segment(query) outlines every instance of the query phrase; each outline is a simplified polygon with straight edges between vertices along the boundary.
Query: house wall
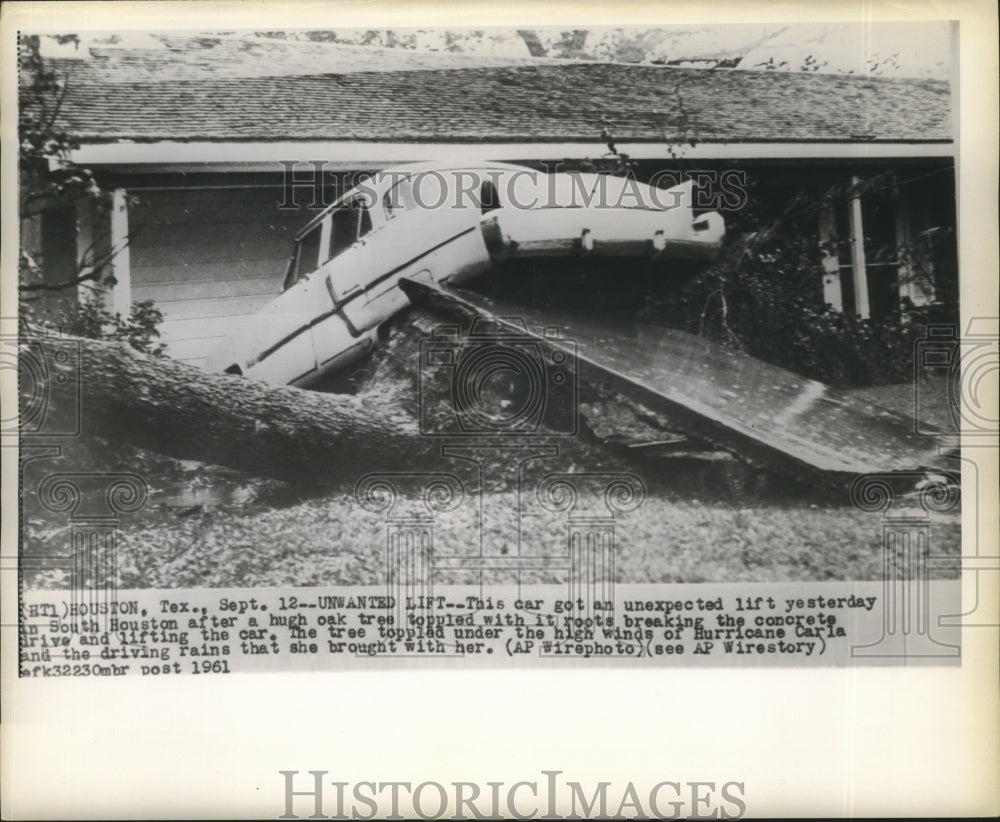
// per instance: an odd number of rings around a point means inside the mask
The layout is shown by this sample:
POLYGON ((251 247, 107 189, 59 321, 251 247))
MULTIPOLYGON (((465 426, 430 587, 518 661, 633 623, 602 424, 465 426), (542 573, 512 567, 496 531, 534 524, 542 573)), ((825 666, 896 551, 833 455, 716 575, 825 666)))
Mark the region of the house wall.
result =
POLYGON ((310 216, 306 210, 278 208, 282 194, 281 186, 234 184, 201 188, 181 187, 135 188, 130 191, 139 201, 129 206, 128 227, 131 238, 129 268, 132 301, 153 300, 165 317, 160 329, 169 356, 200 367, 213 346, 279 293, 294 235, 310 216))

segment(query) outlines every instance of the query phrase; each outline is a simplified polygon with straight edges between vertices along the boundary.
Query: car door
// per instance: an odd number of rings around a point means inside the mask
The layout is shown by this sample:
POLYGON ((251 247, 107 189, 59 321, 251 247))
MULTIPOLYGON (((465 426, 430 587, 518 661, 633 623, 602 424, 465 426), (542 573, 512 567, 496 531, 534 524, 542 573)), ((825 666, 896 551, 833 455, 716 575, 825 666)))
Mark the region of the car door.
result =
POLYGON ((325 262, 316 273, 317 289, 322 282, 329 311, 311 329, 319 370, 326 371, 338 368, 366 353, 371 346, 370 335, 364 334, 376 324, 367 311, 366 290, 379 275, 376 258, 368 244, 368 239, 373 229, 372 215, 364 194, 348 198, 331 212, 325 262))
POLYGON ((317 223, 298 240, 286 276, 284 291, 254 318, 254 326, 248 330, 257 350, 248 362, 247 376, 274 384, 291 384, 307 379, 316 368, 316 358, 310 329, 317 316, 329 303, 329 298, 318 300, 316 279, 313 275, 317 267, 323 234, 323 224, 317 223))
POLYGON ((482 180, 482 172, 474 169, 458 168, 419 172, 393 178, 391 187, 384 191, 380 202, 373 206, 386 220, 380 236, 372 237, 372 245, 377 249, 380 272, 366 290, 368 316, 380 322, 406 307, 410 302, 398 285, 400 277, 413 277, 419 272, 434 278, 450 274, 462 265, 467 255, 462 243, 476 230, 481 212, 479 203, 474 194, 482 180))
MULTIPOLYGON (((398 286, 399 277, 411 273, 410 269, 423 258, 428 249, 437 243, 439 229, 434 210, 421 206, 419 189, 415 192, 415 181, 420 175, 407 175, 394 180, 392 185, 373 208, 380 212, 385 222, 381 235, 373 238, 373 245, 377 247, 380 272, 372 281, 366 293, 367 314, 380 322, 407 306, 410 301, 398 286)), ((439 211, 445 211, 443 204, 439 211)))
POLYGON ((363 265, 358 264, 357 248, 365 246, 365 239, 372 229, 371 213, 361 195, 350 198, 331 211, 329 239, 321 272, 329 279, 332 297, 339 304, 343 304, 362 291, 370 274, 363 265))

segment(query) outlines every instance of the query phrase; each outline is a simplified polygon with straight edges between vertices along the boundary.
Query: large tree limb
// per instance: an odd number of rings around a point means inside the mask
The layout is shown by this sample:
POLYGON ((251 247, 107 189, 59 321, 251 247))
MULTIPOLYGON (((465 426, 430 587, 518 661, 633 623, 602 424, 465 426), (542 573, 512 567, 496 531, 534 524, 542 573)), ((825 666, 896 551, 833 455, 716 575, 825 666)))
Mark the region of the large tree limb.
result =
MULTIPOLYGON (((125 344, 63 337, 29 341, 21 346, 21 414, 44 393, 47 402, 39 438, 47 431, 70 430, 79 413, 83 435, 104 437, 179 458, 216 463, 258 474, 293 480, 335 480, 372 470, 424 468, 437 449, 434 440, 419 435, 415 411, 382 395, 325 394, 288 387, 274 387, 237 376, 207 373, 186 364, 139 353, 125 344), (24 375, 44 373, 42 384, 24 375)), ((25 425, 22 436, 32 434, 25 425)))

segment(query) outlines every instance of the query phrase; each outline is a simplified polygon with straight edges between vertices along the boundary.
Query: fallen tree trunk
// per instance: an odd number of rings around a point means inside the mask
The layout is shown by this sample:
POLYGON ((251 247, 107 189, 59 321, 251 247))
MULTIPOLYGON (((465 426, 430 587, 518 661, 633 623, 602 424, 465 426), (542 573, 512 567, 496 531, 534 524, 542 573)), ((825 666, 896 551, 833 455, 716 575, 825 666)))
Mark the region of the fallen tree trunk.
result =
POLYGON ((125 344, 64 337, 36 339, 21 346, 20 391, 23 438, 73 431, 126 443, 173 457, 220 464, 259 475, 294 480, 354 480, 367 471, 425 468, 437 451, 434 440, 419 436, 415 409, 405 408, 406 402, 384 395, 325 394, 288 387, 276 387, 231 375, 206 373, 187 364, 142 354, 125 344))

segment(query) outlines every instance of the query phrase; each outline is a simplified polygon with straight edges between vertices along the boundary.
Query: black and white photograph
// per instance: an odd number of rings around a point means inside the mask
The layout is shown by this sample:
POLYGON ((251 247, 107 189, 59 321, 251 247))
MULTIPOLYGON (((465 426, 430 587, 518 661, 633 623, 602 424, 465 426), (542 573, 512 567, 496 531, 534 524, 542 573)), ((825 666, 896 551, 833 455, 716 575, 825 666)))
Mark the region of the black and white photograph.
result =
MULTIPOLYGON (((134 474, 147 503, 121 521, 115 575, 118 588, 376 585, 383 573, 376 518, 365 514, 354 488, 375 470, 397 473, 399 502, 419 500, 429 474, 453 474, 463 501, 436 529, 434 549, 452 555, 478 541, 484 556, 542 555, 561 539, 561 523, 528 497, 548 474, 615 473, 638 477, 646 500, 619 529, 617 576, 631 582, 755 582, 880 578, 880 528, 849 495, 852 479, 869 473, 899 474, 898 494, 958 484, 951 367, 958 341, 928 334, 959 323, 950 24, 880 26, 885 48, 856 66, 827 43, 852 38, 850 27, 714 26, 689 36, 666 29, 565 32, 520 30, 139 32, 22 38, 21 320, 30 334, 63 333, 79 405, 45 407, 38 435, 61 413, 79 415, 81 437, 25 470, 25 557, 58 555, 66 511, 47 511, 37 483, 55 469, 134 474), (541 520, 510 532, 519 508, 541 520)), ((956 505, 933 520, 938 551, 959 553, 959 509, 956 505)), ((28 582, 60 584, 70 569, 39 560, 28 582)), ((41 346, 38 383, 22 381, 26 402, 39 401, 51 363, 41 346)))
MULTIPOLYGON (((370 677, 404 693, 406 676, 519 676, 517 690, 571 676, 645 677, 702 676, 720 684, 738 677, 853 676, 962 676, 995 637, 998 338, 995 202, 969 201, 978 180, 996 187, 995 122, 984 114, 978 138, 965 125, 975 82, 984 112, 996 103, 996 66, 969 68, 968 54, 984 55, 974 21, 997 27, 983 3, 912 19, 853 16, 834 3, 826 16, 734 18, 720 4, 697 20, 662 9, 621 24, 513 12, 482 26, 450 6, 421 18, 302 8, 286 18, 264 3, 226 18, 215 3, 78 4, 62 18, 22 1, 4 21, 4 593, 5 686, 56 697, 58 687, 176 689, 253 694, 254 683, 370 677)), ((838 772, 824 794, 755 801, 753 779, 725 768, 688 774, 534 768, 354 771, 328 752, 326 761, 289 755, 244 806, 280 818, 506 818, 674 818, 788 813, 854 815, 838 772)), ((187 814, 219 805, 137 806, 101 795, 79 814, 187 814)), ((943 815, 996 805, 996 781, 970 772, 967 796, 937 807, 943 815)), ((68 813, 63 798, 48 806, 19 792, 14 819, 68 813)), ((997 761, 996 698, 986 702, 982 765, 997 761)), ((860 802, 871 813, 915 811, 860 802)), ((894 796, 914 786, 886 775, 894 796)))

